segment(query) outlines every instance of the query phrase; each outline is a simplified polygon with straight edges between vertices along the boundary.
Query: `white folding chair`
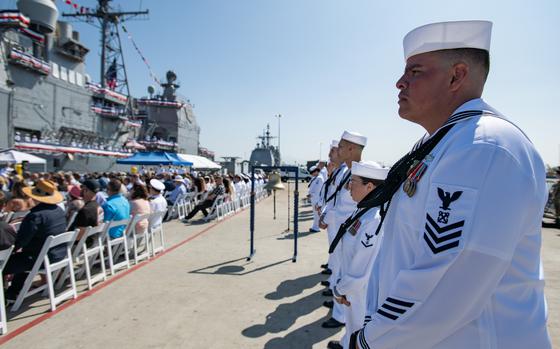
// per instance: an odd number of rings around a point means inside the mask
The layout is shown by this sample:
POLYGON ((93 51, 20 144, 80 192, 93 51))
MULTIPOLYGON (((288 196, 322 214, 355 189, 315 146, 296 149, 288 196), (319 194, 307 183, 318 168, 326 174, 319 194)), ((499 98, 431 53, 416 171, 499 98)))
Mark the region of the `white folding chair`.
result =
POLYGON ((163 218, 166 212, 167 211, 162 211, 158 212, 155 212, 151 214, 149 221, 149 241, 151 245, 151 253, 154 257, 156 254, 165 250, 164 236, 163 225, 163 218), (156 245, 156 237, 159 233, 159 246, 156 245))
POLYGON ((124 268, 130 268, 130 265, 128 253, 128 246, 126 233, 131 219, 127 218, 122 220, 116 221, 111 221, 106 227, 105 232, 105 236, 107 248, 107 252, 109 263, 109 268, 112 276, 118 270, 124 268), (108 235, 111 228, 117 227, 121 227, 124 226, 122 237, 112 238, 108 235), (117 259, 122 252, 124 255, 124 261, 116 263, 117 259))
POLYGON ((74 211, 68 219, 67 221, 67 225, 66 229, 69 230, 75 219, 78 213, 77 211, 74 211))
POLYGON ((128 229, 127 234, 129 241, 132 245, 133 258, 134 264, 138 264, 141 260, 150 258, 149 237, 149 219, 151 216, 151 214, 144 214, 142 215, 135 215, 132 219, 129 225, 128 229), (139 233, 136 226, 142 220, 148 220, 148 226, 144 231, 139 233), (139 242, 141 242, 144 241, 145 249, 141 253, 139 247, 139 242))
POLYGON ((185 218, 194 208, 197 194, 192 192, 188 193, 187 193, 183 199, 183 217, 178 217, 181 219, 185 218))
POLYGON ((212 219, 220 217, 219 214, 220 216, 221 210, 222 212, 221 206, 223 203, 223 196, 219 196, 214 200, 213 204, 210 209, 208 215, 203 219, 207 222, 212 219))
POLYGON ((177 215, 178 219, 181 219, 185 218, 185 203, 183 197, 179 197, 176 202, 177 204, 177 215))
POLYGON ((21 306, 25 298, 46 290, 48 291, 51 308, 51 312, 55 310, 57 305, 67 299, 73 298, 77 298, 77 293, 72 261, 71 248, 79 230, 75 230, 54 236, 49 236, 46 240, 35 262, 24 283, 23 287, 19 293, 14 304, 11 309, 12 312, 17 311, 21 306), (61 293, 57 296, 54 289, 54 279, 64 268, 68 268, 71 283, 70 289, 61 293), (64 244, 66 245, 66 256, 62 260, 51 263, 48 254, 48 250, 64 244), (33 280, 37 274, 46 274, 47 282, 46 284, 31 289, 33 280))
MULTIPOLYGON (((7 325, 7 320, 5 302, 4 295, 3 278, 0 278, 0 334, 6 334, 8 330, 7 325)), ((2 275, 2 272, 10 256, 14 246, 11 246, 10 248, 0 251, 0 275, 2 275)))
MULTIPOLYGON (((78 264, 83 263, 81 267, 75 272, 77 279, 80 279, 85 272, 89 291, 92 289, 94 284, 107 279, 104 257, 105 228, 108 223, 103 223, 95 227, 87 227, 85 232, 80 239, 74 246, 72 254, 73 261, 78 264), (92 267, 96 264, 100 264, 101 271, 95 274, 92 274, 92 267), (88 240, 92 241, 92 245, 88 247, 86 242, 88 240)), ((67 278, 69 274, 66 270, 58 280, 56 288, 59 289, 67 278)))

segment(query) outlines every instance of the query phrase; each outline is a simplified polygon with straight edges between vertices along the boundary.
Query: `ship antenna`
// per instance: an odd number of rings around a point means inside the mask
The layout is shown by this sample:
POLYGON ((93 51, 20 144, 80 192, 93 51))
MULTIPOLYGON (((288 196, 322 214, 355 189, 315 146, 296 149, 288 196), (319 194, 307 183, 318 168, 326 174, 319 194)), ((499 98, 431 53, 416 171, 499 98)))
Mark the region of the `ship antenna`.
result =
MULTIPOLYGON (((83 20, 88 23, 92 23, 96 20, 101 31, 101 56, 100 83, 103 88, 108 87, 116 91, 124 94, 130 97, 130 92, 120 37, 118 24, 134 18, 139 19, 147 19, 150 10, 136 11, 115 11, 110 5, 110 0, 98 0, 97 8, 93 11, 88 11, 81 13, 64 13, 62 17, 72 17, 83 20)), ((129 105, 132 98, 129 98, 129 105)))

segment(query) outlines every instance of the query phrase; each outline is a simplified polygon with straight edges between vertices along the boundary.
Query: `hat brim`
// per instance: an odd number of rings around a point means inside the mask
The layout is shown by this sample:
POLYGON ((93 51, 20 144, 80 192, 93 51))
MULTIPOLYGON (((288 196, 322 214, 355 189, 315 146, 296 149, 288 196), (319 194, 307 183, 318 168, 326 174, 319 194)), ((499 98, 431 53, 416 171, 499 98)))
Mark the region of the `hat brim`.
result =
POLYGON ((63 201, 64 199, 63 195, 58 191, 54 191, 52 195, 44 196, 39 195, 35 195, 33 192, 33 187, 26 187, 22 188, 23 193, 34 200, 42 203, 51 204, 57 204, 63 201))

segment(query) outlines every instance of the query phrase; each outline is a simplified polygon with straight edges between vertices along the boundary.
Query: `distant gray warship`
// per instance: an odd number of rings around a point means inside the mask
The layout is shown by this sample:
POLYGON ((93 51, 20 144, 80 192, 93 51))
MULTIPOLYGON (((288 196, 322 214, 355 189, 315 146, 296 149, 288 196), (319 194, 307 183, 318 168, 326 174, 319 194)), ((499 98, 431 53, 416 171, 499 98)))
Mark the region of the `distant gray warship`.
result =
POLYGON ((160 150, 207 156, 212 154, 199 146, 199 127, 190 102, 177 98, 176 91, 178 87, 176 74, 170 70, 166 75, 166 82, 160 84, 162 92, 157 95, 154 87, 148 87, 149 97, 131 98, 122 54, 118 27, 125 19, 146 14, 149 12, 113 12, 107 0, 99 0, 97 8, 62 15, 91 22, 98 21, 102 32, 101 71, 99 83, 94 83, 86 72, 84 61, 89 49, 80 41, 78 32, 73 30, 71 23, 58 20, 58 10, 53 0, 18 0, 16 9, 0 9, 0 149, 11 148, 34 153, 48 160, 48 170, 105 171, 127 168, 114 162, 119 158, 130 156, 132 152, 144 150, 160 150))
POLYGON ((253 166, 280 166, 281 162, 281 158, 279 148, 272 145, 270 141, 276 137, 270 136, 270 127, 267 123, 267 127, 262 136, 257 137, 260 141, 252 151, 249 162, 253 166))

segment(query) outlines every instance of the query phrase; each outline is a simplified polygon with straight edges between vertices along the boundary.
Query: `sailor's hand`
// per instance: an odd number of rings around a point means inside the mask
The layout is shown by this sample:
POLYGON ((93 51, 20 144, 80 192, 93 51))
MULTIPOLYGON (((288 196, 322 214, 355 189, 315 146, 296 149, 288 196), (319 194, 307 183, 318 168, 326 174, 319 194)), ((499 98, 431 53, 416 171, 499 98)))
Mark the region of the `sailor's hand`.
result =
POLYGON ((334 300, 339 304, 343 304, 342 301, 342 299, 344 298, 340 297, 333 296, 334 300))
POLYGON ((340 297, 333 297, 337 303, 342 304, 347 306, 351 306, 351 303, 347 300, 345 296, 344 295, 340 297))
POLYGON ((319 223, 319 227, 322 229, 327 229, 328 225, 321 221, 319 223))

